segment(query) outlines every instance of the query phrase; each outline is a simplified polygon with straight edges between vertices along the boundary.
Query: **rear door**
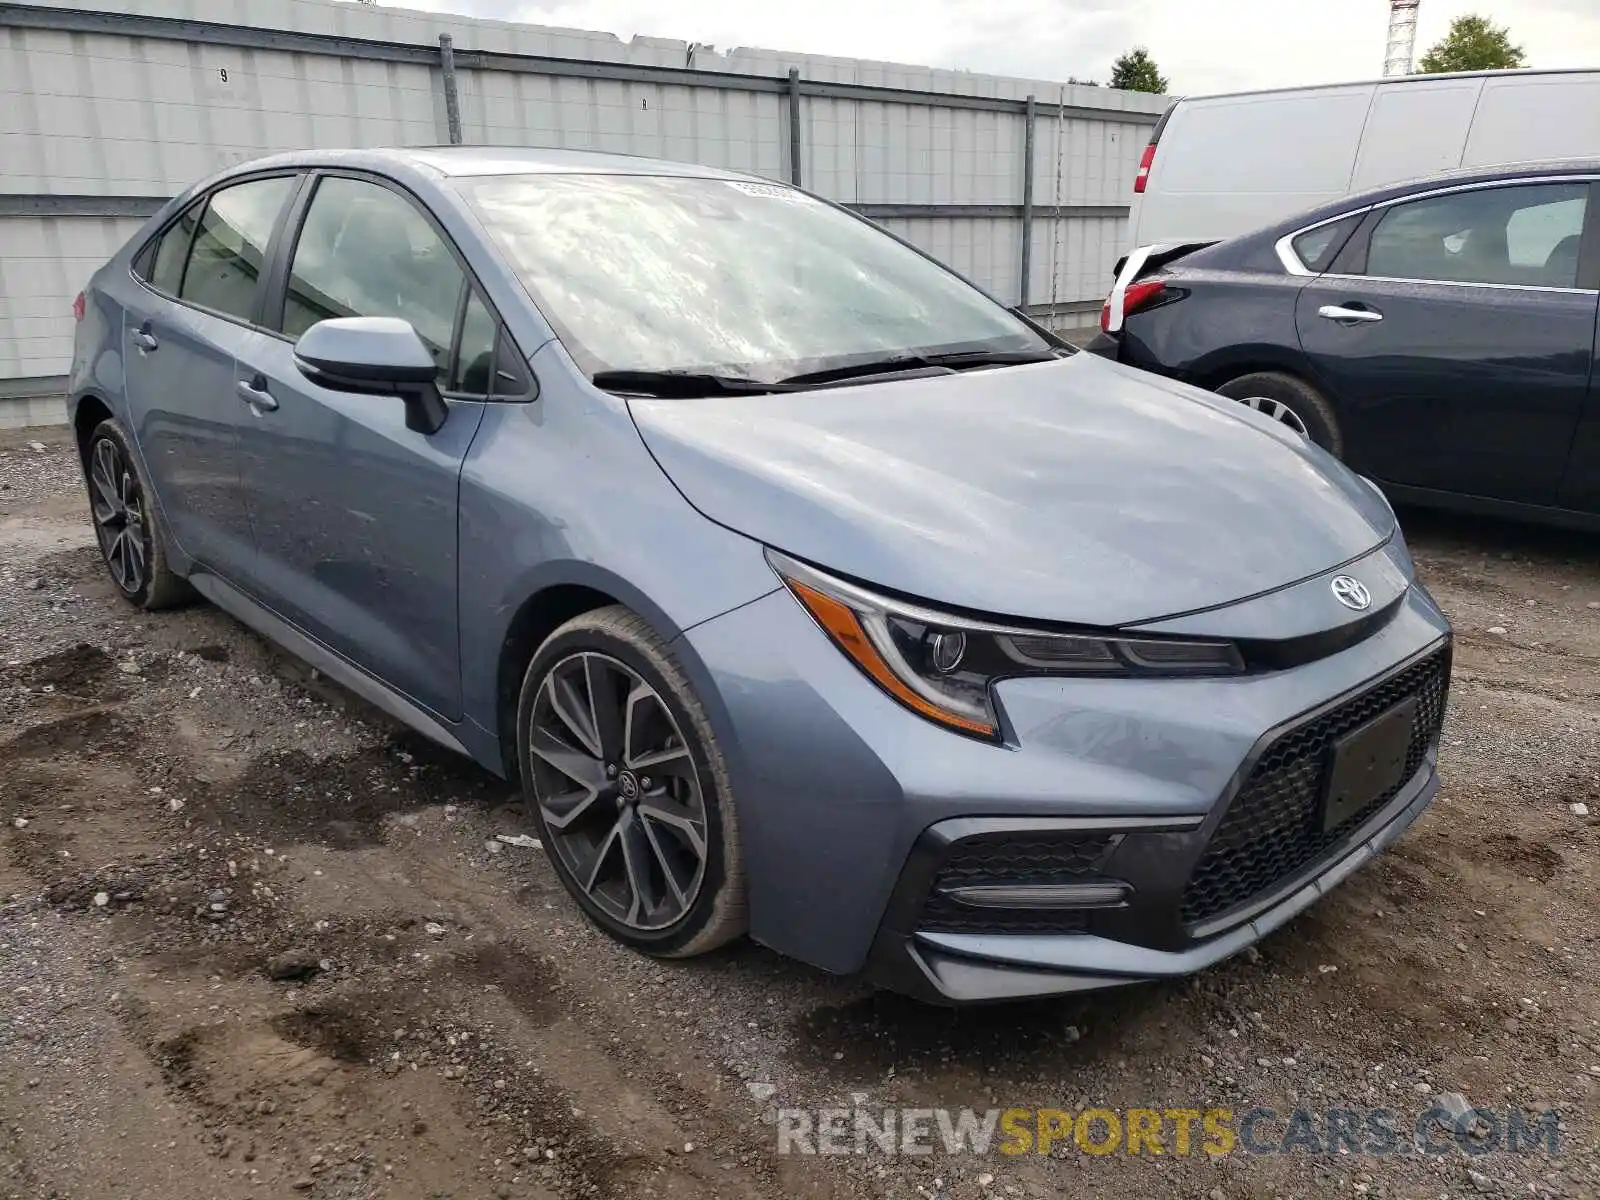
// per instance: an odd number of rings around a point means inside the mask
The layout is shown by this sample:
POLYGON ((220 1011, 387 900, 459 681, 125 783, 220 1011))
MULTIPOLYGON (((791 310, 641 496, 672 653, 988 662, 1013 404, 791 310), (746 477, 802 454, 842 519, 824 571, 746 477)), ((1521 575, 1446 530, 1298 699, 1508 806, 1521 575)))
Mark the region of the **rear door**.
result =
POLYGON ((192 205, 142 252, 134 267, 141 286, 128 288, 124 330, 126 387, 134 432, 175 540, 183 551, 211 569, 236 580, 246 575, 255 555, 238 462, 238 433, 250 414, 234 395, 234 357, 257 317, 261 268, 271 234, 298 180, 296 175, 278 175, 229 184, 192 205))
POLYGON ((460 717, 457 519, 460 468, 482 418, 498 327, 443 233, 409 194, 371 176, 323 174, 292 221, 294 239, 286 242, 270 331, 257 333, 239 357, 236 382, 258 394, 258 417, 242 440, 241 458, 259 554, 254 583, 265 603, 328 647, 440 717, 460 717), (398 398, 332 391, 309 381, 294 365, 293 341, 318 320, 353 316, 399 317, 409 321, 435 355, 450 414, 433 435, 407 429, 405 407, 398 398))
POLYGON ((1399 201, 1373 210, 1329 273, 1312 280, 1297 300, 1296 325, 1315 377, 1336 401, 1351 465, 1388 483, 1537 504, 1554 504, 1588 389, 1599 299, 1593 185, 1589 180, 1565 178, 1460 188, 1399 201))

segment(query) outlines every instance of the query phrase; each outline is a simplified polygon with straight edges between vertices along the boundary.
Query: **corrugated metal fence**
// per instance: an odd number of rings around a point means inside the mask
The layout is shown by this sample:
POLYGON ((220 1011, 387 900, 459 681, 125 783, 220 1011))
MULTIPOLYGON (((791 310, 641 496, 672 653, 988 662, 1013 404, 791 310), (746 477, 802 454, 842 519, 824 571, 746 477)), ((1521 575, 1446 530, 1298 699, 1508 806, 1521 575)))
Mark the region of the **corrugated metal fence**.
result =
POLYGON ((162 200, 220 167, 282 149, 312 147, 482 143, 554 145, 688 160, 788 180, 853 207, 936 255, 998 295, 1065 327, 1092 321, 1124 234, 1132 176, 1163 99, 1133 93, 760 50, 715 51, 695 44, 475 20, 327 0, 62 0, 52 3, 0 3, 0 425, 59 417, 60 378, 71 355, 71 296, 162 200))

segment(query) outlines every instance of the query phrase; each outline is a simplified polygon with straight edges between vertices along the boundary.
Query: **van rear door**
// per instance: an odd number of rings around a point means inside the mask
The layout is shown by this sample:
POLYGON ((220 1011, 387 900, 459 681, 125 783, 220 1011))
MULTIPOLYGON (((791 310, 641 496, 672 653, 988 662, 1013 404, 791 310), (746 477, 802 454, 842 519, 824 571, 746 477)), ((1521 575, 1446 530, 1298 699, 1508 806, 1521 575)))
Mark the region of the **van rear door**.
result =
POLYGON ((1375 85, 1360 85, 1182 100, 1171 111, 1163 129, 1132 230, 1132 245, 1216 240, 1248 232, 1301 210, 1315 207, 1346 195, 1375 85))
POLYGON ((1600 156, 1600 72, 1577 72, 1569 74, 1515 75, 1487 78, 1461 164, 1467 167, 1526 161, 1600 156))

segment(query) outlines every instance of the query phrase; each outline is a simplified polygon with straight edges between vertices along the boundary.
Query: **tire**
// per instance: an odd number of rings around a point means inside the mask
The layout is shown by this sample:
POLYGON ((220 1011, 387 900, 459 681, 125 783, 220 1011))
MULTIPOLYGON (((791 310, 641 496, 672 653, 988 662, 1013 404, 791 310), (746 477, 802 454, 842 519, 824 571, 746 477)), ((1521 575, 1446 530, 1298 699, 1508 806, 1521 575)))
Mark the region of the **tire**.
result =
POLYGON ((1343 439, 1335 414, 1325 398, 1309 384, 1293 376, 1279 372, 1260 372, 1246 375, 1230 381, 1215 390, 1218 394, 1243 402, 1288 426, 1337 457, 1343 458, 1343 439))
POLYGON ((708 952, 742 935, 747 927, 746 894, 736 811, 725 765, 703 707, 668 647, 639 616, 619 605, 582 614, 558 628, 536 651, 524 676, 517 712, 517 753, 523 792, 549 859, 562 883, 592 922, 619 942, 657 957, 688 957, 708 952))
POLYGON ((166 533, 152 489, 123 427, 114 419, 103 420, 92 429, 84 452, 85 478, 96 537, 111 579, 125 600, 148 612, 173 607, 192 599, 194 593, 186 581, 171 570, 165 549, 166 533))

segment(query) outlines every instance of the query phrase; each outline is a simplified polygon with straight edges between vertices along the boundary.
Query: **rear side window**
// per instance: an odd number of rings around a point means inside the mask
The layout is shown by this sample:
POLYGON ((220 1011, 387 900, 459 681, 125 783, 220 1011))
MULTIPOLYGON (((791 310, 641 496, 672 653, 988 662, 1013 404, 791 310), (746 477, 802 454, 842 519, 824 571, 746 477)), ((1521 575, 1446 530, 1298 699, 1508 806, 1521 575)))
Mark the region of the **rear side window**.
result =
POLYGON ((1292 242, 1295 255, 1306 268, 1318 274, 1327 271, 1351 234, 1360 223, 1363 214, 1356 214, 1317 227, 1299 235, 1292 242))
POLYGON ((247 321, 253 320, 258 283, 272 229, 295 183, 292 177, 273 177, 230 186, 212 194, 197 228, 177 296, 183 301, 247 321))
POLYGON ((148 274, 141 274, 151 286, 169 295, 177 296, 181 284, 183 270, 204 200, 192 205, 157 238, 152 253, 147 254, 148 274))
MULTIPOLYGON (((336 317, 375 316, 402 318, 412 324, 439 367, 439 387, 451 388, 451 349, 464 275, 448 247, 414 204, 390 189, 359 179, 328 177, 321 180, 307 212, 293 256, 281 327, 286 336, 297 338, 318 321, 336 317)), ((480 335, 474 357, 492 343, 480 335)), ((490 366, 486 359, 482 369, 486 379, 490 366)))
POLYGON ((1587 183, 1506 186, 1432 197, 1392 207, 1372 233, 1366 273, 1379 277, 1449 282, 1576 288, 1580 252, 1589 194, 1587 183))

